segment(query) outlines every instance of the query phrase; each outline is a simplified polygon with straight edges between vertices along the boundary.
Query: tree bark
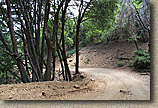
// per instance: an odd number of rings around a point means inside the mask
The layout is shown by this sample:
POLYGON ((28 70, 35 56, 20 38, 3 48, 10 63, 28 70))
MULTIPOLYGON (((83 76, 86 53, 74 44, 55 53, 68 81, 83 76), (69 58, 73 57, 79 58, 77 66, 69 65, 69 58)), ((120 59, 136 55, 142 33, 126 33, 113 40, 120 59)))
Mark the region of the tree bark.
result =
POLYGON ((53 57, 53 75, 52 80, 55 80, 55 60, 56 58, 54 54, 53 57))
POLYGON ((20 56, 19 55, 17 46, 16 37, 15 39, 13 24, 11 16, 12 18, 12 16, 10 4, 10 1, 8 0, 6 0, 8 14, 9 22, 8 20, 8 25, 10 32, 12 43, 13 47, 13 51, 15 55, 15 56, 17 59, 16 58, 17 64, 17 65, 21 74, 22 80, 24 83, 30 82, 29 81, 29 77, 28 79, 27 74, 22 64, 22 60, 20 56))
MULTIPOLYGON (((45 9, 44 24, 42 38, 41 54, 40 61, 40 66, 42 74, 43 74, 43 64, 44 54, 45 40, 47 30, 48 22, 49 15, 50 9, 50 2, 49 4, 50 0, 47 0, 46 6, 45 9)), ((38 19, 38 35, 40 35, 40 24, 41 16, 39 16, 38 19)), ((41 15, 42 1, 44 0, 41 0, 41 5, 39 7, 39 15, 41 15)))
POLYGON ((58 20, 60 10, 63 5, 63 4, 65 0, 62 0, 59 6, 58 7, 57 12, 55 14, 54 23, 53 28, 53 32, 52 39, 50 42, 51 36, 50 38, 46 37, 47 39, 46 40, 48 47, 47 63, 46 71, 44 76, 44 80, 46 81, 50 80, 51 76, 52 68, 52 54, 54 54, 55 50, 55 38, 57 34, 57 30, 58 20))
MULTIPOLYGON (((64 67, 62 61, 62 59, 60 53, 60 48, 58 47, 60 47, 58 43, 57 45, 57 51, 60 62, 62 70, 63 80, 65 80, 64 67)), ((68 78, 67 77, 67 79, 68 79, 68 78)))
MULTIPOLYGON (((38 73, 40 78, 40 81, 43 81, 43 78, 42 73, 40 69, 39 63, 36 51, 34 43, 34 41, 31 29, 29 21, 26 14, 24 10, 24 7, 21 0, 20 0, 20 4, 22 9, 22 14, 23 14, 26 25, 27 31, 28 32, 26 36, 27 37, 27 41, 29 41, 28 45, 29 43, 30 45, 31 50, 30 51, 32 51, 32 57, 31 58, 35 67, 36 67, 38 73)), ((30 52, 29 53, 31 54, 30 52)))
POLYGON ((81 24, 86 11, 90 5, 92 1, 92 0, 89 1, 82 14, 83 4, 83 0, 82 0, 79 8, 79 14, 76 27, 76 68, 75 66, 76 74, 80 73, 79 72, 79 36, 80 28, 80 24, 81 24))
POLYGON ((76 74, 80 73, 79 72, 79 33, 80 29, 79 31, 80 27, 80 21, 78 21, 78 23, 76 27, 77 28, 76 35, 76 65, 75 70, 76 68, 76 74))
POLYGON ((65 74, 67 74, 69 78, 69 82, 70 81, 72 80, 69 68, 67 61, 66 55, 65 44, 64 32, 65 20, 65 16, 68 5, 71 0, 67 0, 65 6, 64 11, 62 13, 62 33, 61 34, 62 44, 63 52, 62 50, 63 55, 62 53, 63 57, 63 59, 65 67, 65 74))

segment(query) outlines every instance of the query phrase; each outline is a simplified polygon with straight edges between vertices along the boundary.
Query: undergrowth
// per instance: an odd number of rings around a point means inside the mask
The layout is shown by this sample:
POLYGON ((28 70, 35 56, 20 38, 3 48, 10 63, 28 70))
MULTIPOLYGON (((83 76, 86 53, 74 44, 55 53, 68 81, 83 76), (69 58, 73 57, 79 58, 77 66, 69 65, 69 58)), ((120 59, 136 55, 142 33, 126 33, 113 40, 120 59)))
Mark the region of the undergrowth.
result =
POLYGON ((133 66, 137 69, 150 69, 150 53, 142 49, 138 49, 140 50, 134 51, 135 56, 134 54, 133 58, 133 66))

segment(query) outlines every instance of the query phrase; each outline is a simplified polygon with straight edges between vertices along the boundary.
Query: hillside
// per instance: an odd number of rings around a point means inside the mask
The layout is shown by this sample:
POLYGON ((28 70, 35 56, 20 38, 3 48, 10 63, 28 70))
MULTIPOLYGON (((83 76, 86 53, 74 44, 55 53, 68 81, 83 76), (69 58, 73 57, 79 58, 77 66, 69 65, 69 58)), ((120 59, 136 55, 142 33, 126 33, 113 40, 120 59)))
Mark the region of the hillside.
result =
MULTIPOLYGON (((106 45, 105 43, 99 44, 100 45, 95 45, 88 47, 82 48, 80 52, 80 64, 79 62, 80 68, 93 68, 91 67, 111 68, 113 69, 118 68, 117 63, 117 62, 121 61, 125 63, 125 65, 120 69, 129 69, 128 66, 130 65, 131 59, 134 54, 133 52, 136 50, 134 43, 123 40, 115 40, 117 41, 112 41, 111 43, 106 45)), ((72 54, 74 55, 70 58, 68 60, 71 68, 74 68, 75 64, 75 54, 72 54)), ((146 50, 148 50, 148 43, 139 43, 139 47, 142 48, 146 50)))

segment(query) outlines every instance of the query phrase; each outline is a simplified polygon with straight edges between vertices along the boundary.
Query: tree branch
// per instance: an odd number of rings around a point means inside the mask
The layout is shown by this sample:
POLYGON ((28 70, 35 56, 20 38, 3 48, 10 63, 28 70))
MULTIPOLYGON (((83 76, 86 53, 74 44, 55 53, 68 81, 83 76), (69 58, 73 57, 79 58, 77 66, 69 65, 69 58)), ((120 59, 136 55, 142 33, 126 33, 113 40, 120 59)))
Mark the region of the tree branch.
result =
POLYGON ((10 54, 12 52, 10 48, 2 35, 2 33, 0 29, 0 39, 5 47, 8 51, 10 54))

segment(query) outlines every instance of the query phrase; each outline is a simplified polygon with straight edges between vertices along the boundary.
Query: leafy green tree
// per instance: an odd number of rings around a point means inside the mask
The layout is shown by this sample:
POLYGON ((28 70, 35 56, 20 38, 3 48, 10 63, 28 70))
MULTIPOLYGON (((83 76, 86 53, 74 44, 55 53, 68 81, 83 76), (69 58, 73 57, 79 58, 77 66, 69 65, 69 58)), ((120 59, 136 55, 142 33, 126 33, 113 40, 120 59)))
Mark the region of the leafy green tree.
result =
POLYGON ((99 43, 105 41, 103 40, 108 40, 113 36, 113 37, 116 35, 113 35, 116 28, 117 26, 117 21, 118 19, 117 14, 119 9, 118 6, 119 3, 118 0, 94 0, 92 3, 92 5, 88 11, 85 16, 84 22, 82 23, 81 32, 81 37, 83 45, 85 45, 90 42, 99 43))

